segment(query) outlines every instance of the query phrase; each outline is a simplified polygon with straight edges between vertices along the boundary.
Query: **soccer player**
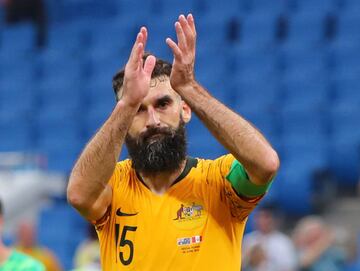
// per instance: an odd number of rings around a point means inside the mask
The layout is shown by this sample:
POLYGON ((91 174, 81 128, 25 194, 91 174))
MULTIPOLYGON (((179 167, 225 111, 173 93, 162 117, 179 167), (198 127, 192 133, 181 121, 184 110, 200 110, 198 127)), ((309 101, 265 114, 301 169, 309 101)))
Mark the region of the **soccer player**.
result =
POLYGON ((3 223, 3 213, 2 204, 0 200, 0 271, 45 271, 44 266, 39 262, 35 260, 30 257, 16 251, 16 250, 6 247, 2 242, 1 238, 1 234, 3 223))
POLYGON ((118 101, 110 116, 86 147, 72 170, 68 187, 68 200, 83 216, 94 223, 98 232, 103 270, 218 270, 239 271, 241 264, 241 245, 244 228, 248 215, 267 191, 279 166, 278 155, 258 130, 209 94, 195 79, 194 69, 196 34, 194 19, 191 14, 186 17, 181 15, 175 25, 177 43, 169 38, 165 41, 174 53, 173 65, 144 53, 148 34, 145 26, 140 29, 124 70, 115 75, 113 83, 118 101), (231 152, 215 160, 187 157, 186 150, 185 124, 190 121, 192 110, 197 115, 219 141, 231 152), (124 142, 128 149, 130 159, 116 163, 124 142))

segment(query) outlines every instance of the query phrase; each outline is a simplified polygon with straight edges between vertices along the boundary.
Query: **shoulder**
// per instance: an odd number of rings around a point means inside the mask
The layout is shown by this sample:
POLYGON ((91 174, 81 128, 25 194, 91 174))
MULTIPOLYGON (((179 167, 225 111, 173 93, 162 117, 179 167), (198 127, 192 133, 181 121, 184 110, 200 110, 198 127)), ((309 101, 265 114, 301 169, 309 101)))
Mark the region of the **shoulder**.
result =
POLYGON ((227 174, 230 169, 232 164, 235 160, 234 156, 231 154, 227 154, 214 159, 210 159, 196 158, 198 159, 198 163, 197 168, 208 171, 211 171, 211 173, 215 173, 212 171, 216 171, 222 175, 227 174))
POLYGON ((121 161, 116 164, 113 174, 109 182, 110 186, 114 188, 115 184, 120 182, 121 181, 126 179, 131 173, 133 171, 131 161, 130 159, 126 159, 126 160, 121 161))

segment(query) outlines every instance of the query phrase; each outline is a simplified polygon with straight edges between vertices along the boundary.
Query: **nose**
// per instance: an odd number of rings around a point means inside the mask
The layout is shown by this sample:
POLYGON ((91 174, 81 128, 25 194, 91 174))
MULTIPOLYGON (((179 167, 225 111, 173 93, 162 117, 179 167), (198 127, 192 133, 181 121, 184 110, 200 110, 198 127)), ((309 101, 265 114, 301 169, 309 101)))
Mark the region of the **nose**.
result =
POLYGON ((156 127, 160 126, 160 119, 158 114, 154 108, 150 107, 148 109, 148 116, 146 124, 146 128, 152 127, 156 127))

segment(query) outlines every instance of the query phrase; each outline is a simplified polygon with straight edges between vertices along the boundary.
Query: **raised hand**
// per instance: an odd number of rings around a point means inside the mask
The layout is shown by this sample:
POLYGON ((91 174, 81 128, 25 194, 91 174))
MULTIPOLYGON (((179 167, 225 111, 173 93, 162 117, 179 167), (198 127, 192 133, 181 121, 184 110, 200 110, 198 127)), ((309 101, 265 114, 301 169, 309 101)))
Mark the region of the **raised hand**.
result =
POLYGON ((166 42, 171 49, 173 53, 174 57, 172 70, 170 80, 171 85, 174 90, 178 90, 183 87, 190 86, 195 80, 194 72, 194 68, 196 45, 196 32, 194 20, 193 16, 190 13, 187 17, 180 15, 178 20, 175 24, 175 28, 178 42, 177 45, 171 38, 167 38, 166 42))
POLYGON ((144 98, 148 93, 150 88, 151 75, 156 63, 156 58, 151 55, 147 57, 144 65, 143 55, 147 40, 147 29, 144 27, 142 27, 137 35, 137 37, 132 49, 131 53, 125 68, 124 81, 122 95, 122 100, 131 106, 135 106, 141 103, 144 98))

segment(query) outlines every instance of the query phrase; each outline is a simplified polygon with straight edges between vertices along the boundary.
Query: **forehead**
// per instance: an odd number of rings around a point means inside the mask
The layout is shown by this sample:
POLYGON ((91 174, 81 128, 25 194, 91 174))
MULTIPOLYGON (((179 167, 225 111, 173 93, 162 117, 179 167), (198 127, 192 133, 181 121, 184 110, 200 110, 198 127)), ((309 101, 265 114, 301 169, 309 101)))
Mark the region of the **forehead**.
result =
MULTIPOLYGON (((144 101, 148 100, 150 98, 154 98, 154 96, 160 96, 168 95, 174 99, 177 98, 181 99, 180 98, 179 94, 176 93, 172 88, 170 83, 170 79, 169 77, 165 75, 161 75, 161 76, 151 79, 150 86, 150 90, 148 94, 144 99, 144 101)), ((121 87, 117 95, 120 100, 123 94, 123 87, 121 87)))
POLYGON ((159 76, 161 77, 154 78, 151 80, 150 85, 150 90, 148 94, 144 99, 144 103, 150 102, 153 100, 155 100, 164 96, 167 95, 173 98, 174 99, 179 98, 179 96, 172 88, 170 82, 169 77, 165 76, 159 76))

